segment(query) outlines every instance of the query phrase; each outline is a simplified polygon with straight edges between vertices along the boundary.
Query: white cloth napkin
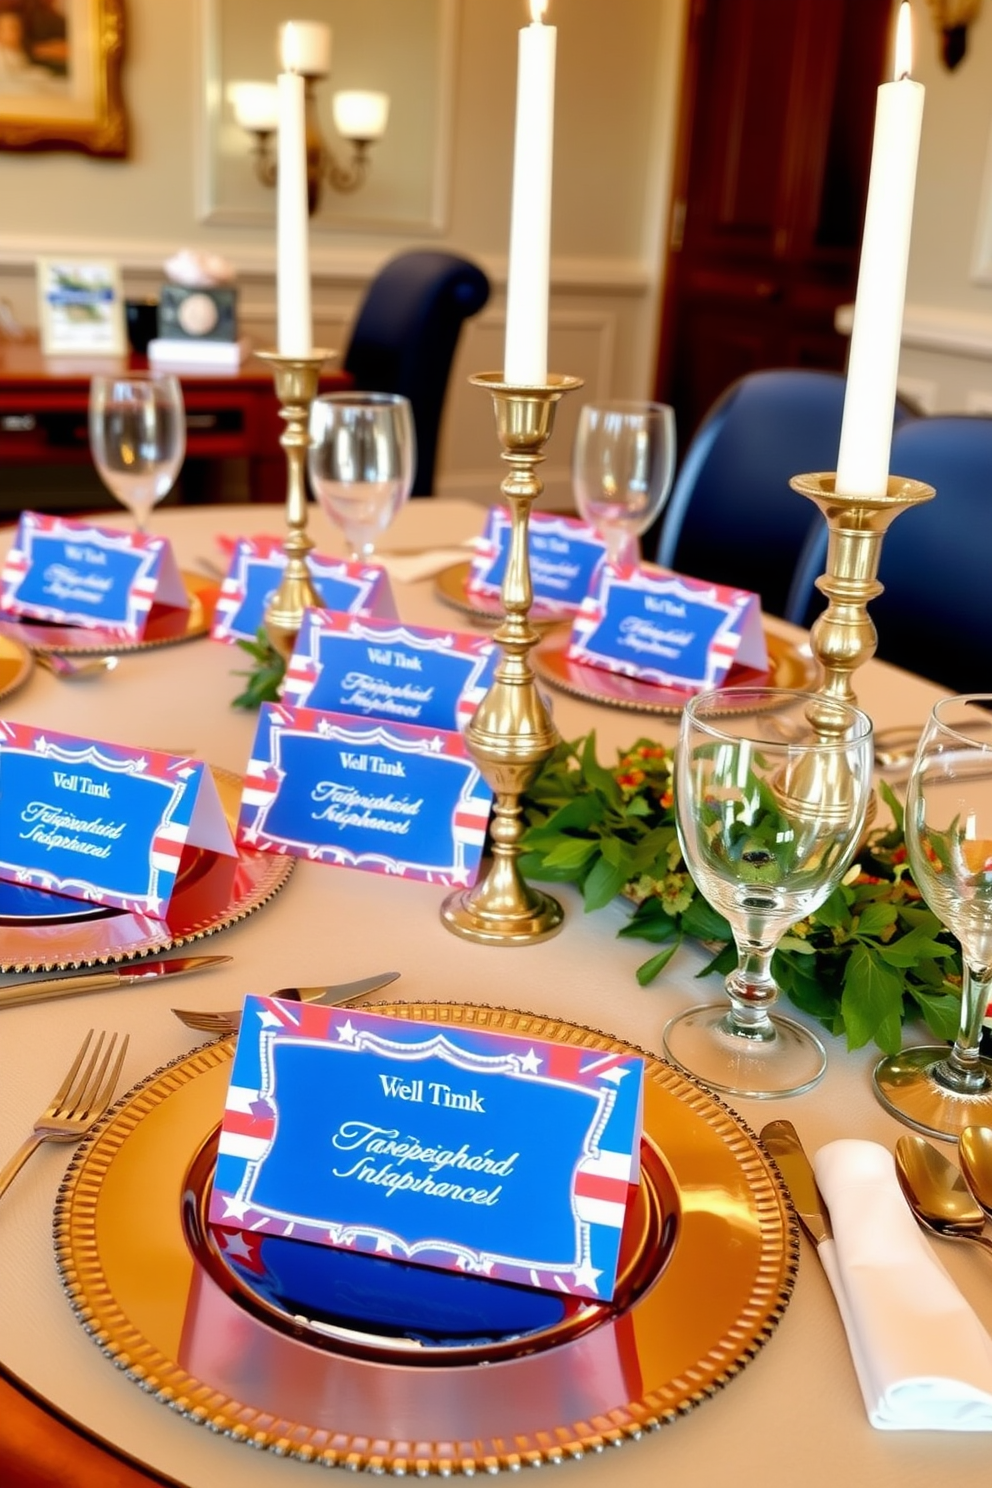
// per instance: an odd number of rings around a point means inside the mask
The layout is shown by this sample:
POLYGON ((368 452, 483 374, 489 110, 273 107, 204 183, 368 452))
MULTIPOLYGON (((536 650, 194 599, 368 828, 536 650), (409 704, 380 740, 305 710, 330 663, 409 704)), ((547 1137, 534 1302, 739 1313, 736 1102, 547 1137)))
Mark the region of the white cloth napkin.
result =
POLYGON ((471 554, 471 547, 463 545, 435 549, 417 554, 403 554, 375 553, 371 561, 387 570, 391 578, 401 583, 414 583, 433 576, 457 563, 469 561, 471 554))
POLYGON ((815 1177, 830 1214, 834 1238, 819 1245, 819 1256, 834 1291, 871 1424, 884 1430, 992 1431, 992 1340, 937 1258, 912 1215, 900 1189, 892 1155, 881 1145, 861 1140, 839 1140, 822 1147, 814 1157, 815 1177))

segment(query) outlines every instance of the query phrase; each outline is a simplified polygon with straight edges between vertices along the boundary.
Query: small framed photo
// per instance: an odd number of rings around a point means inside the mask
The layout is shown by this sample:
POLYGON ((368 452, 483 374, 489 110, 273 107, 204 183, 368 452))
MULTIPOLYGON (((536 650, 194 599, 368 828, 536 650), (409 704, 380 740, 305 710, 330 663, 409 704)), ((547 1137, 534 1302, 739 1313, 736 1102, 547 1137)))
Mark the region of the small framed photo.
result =
POLYGON ((42 350, 46 355, 81 354, 124 355, 127 348, 124 307, 119 266, 113 261, 46 257, 38 261, 39 326, 42 350))

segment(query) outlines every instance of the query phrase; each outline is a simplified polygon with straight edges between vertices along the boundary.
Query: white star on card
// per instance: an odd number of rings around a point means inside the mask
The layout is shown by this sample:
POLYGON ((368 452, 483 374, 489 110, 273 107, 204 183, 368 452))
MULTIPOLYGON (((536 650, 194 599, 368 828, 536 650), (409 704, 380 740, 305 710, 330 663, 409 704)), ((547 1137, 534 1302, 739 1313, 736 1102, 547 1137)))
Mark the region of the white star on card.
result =
POLYGON ((224 1198, 224 1207, 225 1209, 224 1218, 232 1218, 240 1221, 244 1219, 251 1206, 247 1203, 232 1196, 224 1198))
POLYGON ((386 1237, 380 1236, 376 1240, 376 1244, 375 1249, 377 1254, 383 1254, 392 1255, 392 1244, 386 1237))
POLYGON ((251 1248, 247 1244, 245 1238, 241 1233, 230 1235, 221 1235, 221 1241, 226 1255, 236 1260, 252 1261, 253 1257, 251 1248))
POLYGON ((283 1026, 283 1021, 278 1015, 267 1009, 262 1009, 257 1014, 261 1028, 274 1027, 278 1028, 283 1026))
POLYGON ((596 1292, 596 1281, 602 1275, 602 1271, 592 1267, 590 1262, 586 1259, 574 1271, 574 1285, 586 1287, 592 1291, 596 1292))
POLYGON ((357 1031, 351 1023, 349 1018, 344 1025, 339 1025, 336 1031, 340 1040, 349 1044, 354 1043, 357 1036, 357 1031))
POLYGON ((620 1081, 631 1072, 628 1068, 624 1068, 615 1066, 601 1073, 600 1079, 619 1085, 620 1081))
POLYGON ((520 1061, 520 1070, 530 1073, 537 1073, 544 1061, 537 1056, 532 1047, 525 1056, 520 1061))

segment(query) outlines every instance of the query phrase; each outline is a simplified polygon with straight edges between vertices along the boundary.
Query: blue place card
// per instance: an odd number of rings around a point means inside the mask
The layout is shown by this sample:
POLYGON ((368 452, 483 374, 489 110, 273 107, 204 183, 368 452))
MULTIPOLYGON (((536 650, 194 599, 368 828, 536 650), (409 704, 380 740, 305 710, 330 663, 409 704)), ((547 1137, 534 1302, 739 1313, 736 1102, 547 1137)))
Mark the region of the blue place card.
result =
POLYGON ((396 622, 320 610, 307 610, 282 687, 282 700, 289 705, 453 730, 465 726, 491 683, 500 648, 489 637, 442 630, 404 626, 396 622))
POLYGON ((165 916, 185 848, 199 847, 234 857, 235 848, 211 773, 202 762, 38 729, 0 719, 0 880, 159 917, 165 916))
POLYGON ((768 662, 757 594, 697 580, 652 566, 620 571, 605 562, 573 625, 568 658, 654 683, 694 690, 721 686, 734 664, 765 672, 768 662))
POLYGON ((493 796, 459 733, 396 723, 361 721, 345 715, 265 703, 262 708, 244 786, 238 832, 238 839, 253 847, 341 865, 412 877, 450 886, 464 886, 473 881, 481 856, 493 796))
MULTIPOLYGON (((528 523, 528 549, 535 614, 548 610, 567 613, 577 612, 589 590, 597 566, 605 556, 605 545, 590 525, 566 515, 532 512, 528 523)), ((489 597, 499 594, 508 562, 511 521, 508 509, 490 508, 483 537, 478 541, 466 585, 466 593, 489 597)))
MULTIPOLYGON (((262 626, 267 603, 278 588, 286 562, 281 538, 259 537, 252 539, 240 539, 234 546, 229 568, 217 601, 211 635, 213 639, 234 643, 240 639, 254 640, 262 626)), ((397 612, 388 577, 383 568, 320 556, 310 553, 307 559, 310 574, 324 608, 395 619, 397 612)))
POLYGON ((211 1222, 420 1264, 608 1300, 614 1293, 623 1222, 639 1172, 644 1066, 641 1058, 462 1027, 396 1019, 373 1013, 248 996, 226 1102, 209 1213, 211 1222))
POLYGON ((24 511, 0 577, 0 610, 21 616, 83 627, 97 628, 123 640, 141 640, 153 604, 188 610, 190 601, 167 539, 135 532, 100 527, 88 522, 24 511))

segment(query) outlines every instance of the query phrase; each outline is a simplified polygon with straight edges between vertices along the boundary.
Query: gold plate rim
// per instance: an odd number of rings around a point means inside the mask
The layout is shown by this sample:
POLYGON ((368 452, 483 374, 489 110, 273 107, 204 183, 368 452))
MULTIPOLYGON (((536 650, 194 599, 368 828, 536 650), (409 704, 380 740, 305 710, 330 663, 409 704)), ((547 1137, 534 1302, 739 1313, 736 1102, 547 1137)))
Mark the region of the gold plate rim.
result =
MULTIPOLYGON (((504 614, 499 596, 494 596, 490 605, 475 601, 466 591, 466 582, 471 570, 471 559, 453 564, 440 572, 435 579, 435 594, 441 601, 481 622, 496 624, 503 618, 504 614)), ((528 616, 529 623, 539 630, 571 620, 573 612, 558 609, 542 608, 542 602, 536 600, 528 616)))
POLYGON ((23 644, 29 651, 40 654, 75 656, 118 654, 122 655, 180 644, 206 635, 212 626, 214 603, 219 592, 218 580, 183 569, 181 577, 191 601, 186 628, 181 634, 131 641, 116 637, 103 630, 64 626, 42 626, 25 617, 4 613, 0 618, 5 626, 21 629, 24 637, 23 644), (58 632, 59 639, 46 640, 46 631, 58 632))
MULTIPOLYGON (((665 716, 680 716, 690 693, 674 699, 670 689, 605 669, 571 661, 567 658, 567 646, 571 631, 571 622, 557 624, 547 631, 530 653, 530 661, 535 675, 562 692, 582 700, 618 710, 665 716)), ((736 711, 730 699, 736 685, 761 686, 778 689, 809 690, 817 678, 817 665, 814 658, 785 638, 767 629, 765 635, 771 666, 768 674, 753 673, 739 683, 727 686, 728 705, 724 711, 729 715, 736 711)))
MULTIPOLYGON (((630 1308, 591 1335, 616 1352, 617 1396, 607 1399, 599 1371, 583 1372, 583 1338, 484 1370, 471 1365, 415 1370, 377 1364, 375 1389, 361 1394, 370 1366, 328 1353, 335 1389, 322 1378, 313 1387, 332 1418, 310 1422, 304 1413, 236 1398, 223 1383, 192 1374, 177 1360, 182 1348, 165 1349, 131 1319, 142 1298, 122 1295, 121 1257, 136 1258, 135 1276, 143 1275, 142 1247, 154 1243, 156 1255, 156 1319, 163 1316, 162 1288, 180 1254, 182 1275, 172 1281, 179 1316, 167 1324, 171 1338, 186 1334, 188 1287, 204 1285, 186 1244, 179 1201, 193 1153, 169 1136, 170 1117, 186 1144, 199 1142, 215 1124, 227 1084, 234 1041, 209 1044, 153 1073, 122 1099, 72 1161, 55 1208, 55 1249, 63 1287, 74 1313, 104 1354, 144 1390, 188 1419, 237 1441, 307 1462, 396 1475, 493 1472, 578 1458, 671 1424, 734 1379, 771 1337, 791 1298, 798 1264, 798 1235, 794 1214, 781 1178, 756 1137, 740 1116, 702 1086, 652 1054, 595 1029, 542 1015, 468 1003, 376 1003, 375 1012, 425 1021, 483 1027, 605 1051, 642 1053, 646 1059, 645 1138, 658 1146, 680 1190, 694 1197, 685 1207, 683 1235, 666 1269, 630 1308), (397 1399, 423 1430, 418 1440, 393 1435, 397 1399), (544 1378, 549 1420, 506 1420, 517 1412, 540 1412, 532 1386, 544 1378), (493 1387, 492 1368, 518 1372, 511 1405, 493 1387), (333 1420, 334 1402, 350 1397, 360 1419, 347 1426, 333 1420), (705 1294, 708 1308, 694 1305, 705 1294)), ((316 1369, 315 1351, 297 1343, 308 1371, 316 1369)), ((262 1347, 271 1348, 264 1324, 256 1322, 262 1347)))
MULTIPOLYGON (((221 906, 172 929, 168 922, 133 913, 114 914, 103 918, 90 917, 64 921, 41 921, 18 924, 4 923, 0 929, 0 973, 58 971, 97 966, 119 965, 150 955, 192 944, 243 920, 270 901, 282 889, 296 866, 296 859, 288 855, 256 851, 236 842, 237 868, 248 880, 233 890, 234 897, 221 906), (101 930, 106 937, 101 944, 101 930)), ((237 820, 242 780, 236 773, 210 766, 228 821, 233 830, 237 820)), ((202 859, 215 861, 218 856, 201 850, 202 859)))
POLYGON ((8 665, 12 667, 12 674, 6 682, 0 682, 0 699, 8 697, 27 681, 34 668, 34 659, 30 649, 13 636, 0 633, 0 665, 8 665))

